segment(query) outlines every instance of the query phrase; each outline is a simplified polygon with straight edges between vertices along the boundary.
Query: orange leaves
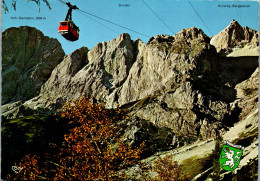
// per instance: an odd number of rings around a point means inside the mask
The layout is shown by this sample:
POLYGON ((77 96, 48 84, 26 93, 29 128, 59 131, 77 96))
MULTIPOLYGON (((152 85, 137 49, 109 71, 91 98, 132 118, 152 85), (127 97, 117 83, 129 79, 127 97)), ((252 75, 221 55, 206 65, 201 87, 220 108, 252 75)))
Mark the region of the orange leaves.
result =
MULTIPOLYGON (((36 156, 26 155, 21 161, 19 164, 19 167, 22 168, 20 172, 15 174, 15 176, 14 176, 10 174, 8 175, 8 179, 17 180, 35 180, 39 179, 38 174, 39 176, 42 172, 39 167, 38 161, 39 157, 36 156)), ((16 163, 15 166, 17 167, 16 163)))
POLYGON ((115 125, 117 121, 121 120, 125 117, 120 109, 110 110, 104 108, 103 104, 92 104, 90 98, 85 99, 83 96, 78 100, 72 101, 65 104, 61 110, 61 116, 74 120, 70 122, 79 124, 80 125, 72 129, 68 135, 65 135, 64 139, 68 147, 64 151, 62 156, 69 155, 74 155, 78 161, 71 166, 75 179, 79 179, 81 178, 88 179, 117 180, 118 178, 115 173, 120 169, 133 164, 138 159, 142 149, 134 149, 120 141, 119 141, 117 133, 118 129, 115 125), (82 170, 86 170, 83 173, 82 170))
POLYGON ((44 157, 39 158, 34 156, 32 157, 28 156, 23 159, 21 165, 25 166, 26 168, 23 175, 16 176, 15 178, 19 178, 22 180, 36 180, 40 178, 50 180, 116 180, 125 179, 125 175, 121 175, 117 174, 118 171, 135 163, 140 157, 144 144, 143 144, 138 148, 132 148, 121 140, 118 133, 119 128, 115 124, 126 117, 118 107, 116 110, 110 109, 105 109, 103 104, 92 103, 91 97, 87 98, 81 96, 79 100, 75 100, 65 103, 64 105, 58 113, 62 117, 68 119, 73 127, 69 132, 70 133, 64 135, 64 141, 61 147, 53 146, 53 152, 44 157), (38 160, 45 164, 40 164, 43 168, 39 166, 38 160))
POLYGON ((64 142, 60 147, 55 144, 51 145, 52 152, 41 157, 26 155, 19 164, 24 169, 18 174, 9 175, 9 179, 14 180, 96 180, 120 180, 120 176, 115 174, 121 169, 133 164, 139 158, 142 148, 136 148, 134 149, 122 142, 118 135, 118 128, 115 124, 126 117, 120 109, 113 110, 105 109, 103 104, 92 103, 91 98, 84 98, 83 96, 78 100, 76 100, 67 102, 57 114, 58 115, 69 120, 72 127, 68 134, 64 134, 64 142))
POLYGON ((181 167, 182 166, 178 165, 177 161, 173 161, 173 159, 172 155, 168 156, 163 157, 165 158, 160 158, 155 161, 153 171, 158 173, 156 180, 161 181, 186 181, 191 180, 184 176, 182 174, 181 167))

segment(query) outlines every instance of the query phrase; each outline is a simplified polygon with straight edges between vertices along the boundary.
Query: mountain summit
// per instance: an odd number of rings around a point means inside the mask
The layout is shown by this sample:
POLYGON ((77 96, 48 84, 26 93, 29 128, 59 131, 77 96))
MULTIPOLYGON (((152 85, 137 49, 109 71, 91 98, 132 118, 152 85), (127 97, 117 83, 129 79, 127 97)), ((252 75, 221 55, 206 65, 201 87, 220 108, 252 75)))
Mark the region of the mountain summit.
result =
POLYGON ((60 43, 55 39, 44 36, 42 32, 32 27, 23 26, 18 28, 10 28, 4 31, 2 35, 3 36, 2 43, 2 53, 2 103, 5 104, 9 102, 21 100, 25 101, 38 95, 42 85, 49 77, 52 71, 62 59, 65 54, 62 48, 60 43))
POLYGON ((256 31, 247 27, 242 27, 236 20, 232 20, 232 21, 229 26, 228 26, 222 31, 216 35, 212 37, 210 43, 215 46, 218 52, 222 50, 229 50, 236 47, 242 48, 243 47, 246 45, 250 45, 249 44, 255 47, 259 46, 258 45, 259 36, 259 32, 256 31))

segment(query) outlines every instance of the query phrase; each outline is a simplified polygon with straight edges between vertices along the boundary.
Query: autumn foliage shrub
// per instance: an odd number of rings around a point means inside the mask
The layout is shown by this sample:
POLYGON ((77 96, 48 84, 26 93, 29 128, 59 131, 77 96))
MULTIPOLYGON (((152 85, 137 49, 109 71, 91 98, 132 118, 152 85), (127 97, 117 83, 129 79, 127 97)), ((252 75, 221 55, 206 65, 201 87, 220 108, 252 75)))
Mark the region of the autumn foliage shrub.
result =
POLYGON ((187 176, 184 175, 183 176, 181 164, 180 166, 177 161, 173 161, 173 159, 172 155, 162 158, 158 158, 155 162, 154 164, 153 171, 157 173, 158 174, 156 178, 154 178, 154 180, 159 181, 185 181, 192 180, 187 177, 187 176))
POLYGON ((17 166, 24 167, 19 173, 7 176, 10 180, 74 180, 125 180, 126 176, 122 170, 134 164, 140 157, 144 145, 143 143, 138 147, 134 148, 123 142, 120 137, 116 123, 125 118, 125 116, 120 109, 105 109, 102 104, 92 103, 92 99, 82 97, 78 100, 70 101, 65 104, 59 112, 61 116, 70 120, 70 124, 73 126, 69 133, 64 135, 64 140, 63 144, 59 146, 54 144, 52 146, 52 152, 40 157, 27 155, 21 161, 17 166))

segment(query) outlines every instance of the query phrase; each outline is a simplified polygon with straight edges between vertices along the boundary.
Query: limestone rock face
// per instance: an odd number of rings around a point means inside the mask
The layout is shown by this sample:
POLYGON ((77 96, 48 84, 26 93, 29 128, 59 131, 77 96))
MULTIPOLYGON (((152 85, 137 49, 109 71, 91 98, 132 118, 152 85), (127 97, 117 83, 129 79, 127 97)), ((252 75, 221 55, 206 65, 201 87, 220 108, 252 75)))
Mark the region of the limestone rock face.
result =
POLYGON ((133 43, 128 34, 122 34, 116 39, 106 42, 100 43, 90 51, 86 48, 82 48, 65 57, 63 61, 54 69, 49 80, 43 85, 39 96, 24 103, 33 109, 42 108, 46 108, 51 109, 55 108, 69 99, 77 99, 81 93, 92 95, 100 101, 106 101, 106 97, 117 87, 119 87, 123 84, 127 77, 130 69, 134 61, 133 48, 133 43))
POLYGON ((259 83, 258 78, 259 72, 259 68, 257 68, 253 74, 252 74, 250 78, 242 82, 241 83, 236 85, 237 93, 237 97, 240 98, 250 98, 256 96, 258 92, 258 87, 259 83))
POLYGON ((189 28, 181 30, 178 34, 175 35, 175 39, 183 40, 187 40, 185 41, 192 43, 192 41, 199 41, 209 43, 210 41, 210 39, 201 29, 194 27, 190 28, 189 28))
POLYGON ((50 103, 56 104, 58 100, 75 99, 79 97, 79 92, 90 94, 100 101, 106 102, 108 107, 113 107, 130 103, 144 98, 149 95, 158 94, 173 89, 179 84, 189 79, 193 79, 214 69, 217 55, 214 47, 209 44, 209 38, 199 29, 191 28, 182 31, 174 37, 160 35, 153 37, 147 45, 140 40, 133 42, 128 34, 122 34, 116 39, 106 42, 100 43, 94 48, 83 55, 82 50, 78 50, 67 56, 64 59, 54 70, 50 78, 42 87, 39 97, 26 103, 34 109, 38 107, 52 108, 50 103), (72 72, 66 71, 68 67, 75 68, 72 72), (43 101, 49 105, 42 105, 43 101))
POLYGON ((17 28, 11 28, 4 31, 2 35, 2 53, 2 104, 12 101, 27 100, 36 96, 39 94, 42 85, 48 79, 52 71, 56 66, 62 59, 64 55, 61 45, 57 40, 44 36, 40 31, 35 28, 29 27, 21 27, 17 28))
POLYGON ((203 95, 200 91, 195 89, 192 82, 187 81, 174 90, 169 91, 161 95, 154 95, 143 99, 134 104, 132 107, 129 115, 137 116, 143 119, 151 121, 155 125, 159 127, 164 127, 171 128, 177 137, 184 136, 188 140, 196 139, 199 137, 204 139, 206 138, 215 137, 219 133, 225 133, 224 123, 225 117, 232 111, 229 104, 219 101, 213 101, 203 95))
POLYGON ((42 109, 55 110, 61 106, 65 101, 79 98, 80 93, 92 95, 100 102, 106 102, 106 107, 112 107, 130 105, 129 114, 134 116, 134 113, 141 120, 149 121, 156 126, 161 127, 170 128, 178 136, 188 134, 192 140, 200 136, 204 138, 211 137, 216 135, 216 130, 223 131, 223 127, 220 122, 228 111, 228 105, 222 102, 218 103, 207 99, 205 95, 194 87, 194 80, 198 80, 205 76, 216 69, 217 55, 215 48, 209 44, 209 37, 206 36, 201 29, 195 28, 189 28, 179 32, 176 36, 158 35, 151 38, 147 44, 143 43, 140 39, 133 42, 128 34, 122 34, 117 38, 108 42, 99 43, 91 51, 83 47, 66 56, 53 70, 50 77, 42 86, 39 95, 25 102, 22 106, 27 107, 33 110, 42 109), (222 113, 216 115, 214 105, 221 105, 218 111, 222 113), (213 116, 215 121, 213 125, 208 119, 207 115, 213 116), (209 107, 206 109, 200 109, 203 107, 209 107))
POLYGON ((139 40, 134 43, 138 51, 135 62, 130 70, 129 75, 126 81, 117 93, 119 98, 118 102, 120 105, 139 100, 149 95, 158 94, 172 89, 177 85, 189 79, 195 78, 205 73, 214 69, 216 56, 215 48, 208 43, 209 39, 203 37, 206 36, 201 30, 191 28, 191 29, 184 30, 172 37, 171 36, 159 35, 151 38, 147 44, 145 44, 139 40))
MULTIPOLYGON (((158 35, 151 38, 146 44, 140 40, 132 41, 129 35, 125 33, 110 41, 97 44, 92 50, 83 47, 68 55, 61 54, 62 60, 57 66, 50 68, 49 78, 44 81, 40 88, 35 84, 39 93, 32 98, 26 98, 27 102, 19 102, 19 109, 15 109, 13 105, 6 106, 4 116, 9 118, 15 115, 20 115, 19 110, 47 110, 52 111, 58 109, 66 100, 78 99, 81 93, 94 96, 97 102, 105 102, 107 108, 114 108, 118 105, 125 109, 131 120, 137 120, 149 122, 154 126, 172 130, 176 144, 187 143, 198 139, 207 139, 226 132, 227 128, 237 122, 241 113, 248 114, 242 109, 251 109, 250 103, 255 104, 256 96, 249 96, 250 92, 257 92, 256 73, 252 75, 252 78, 248 79, 258 66, 257 60, 253 57, 220 57, 214 46, 210 44, 210 38, 200 29, 194 27, 182 30, 174 36, 158 35), (243 103, 234 101, 238 98, 252 99, 243 103)), ((236 30, 231 39, 233 43, 226 45, 231 47, 244 40, 253 41, 257 34, 251 29, 239 27, 237 22, 232 22, 225 32, 236 30)), ((35 71, 40 64, 31 68, 35 71)), ((135 135, 135 131, 129 132, 135 135)), ((44 62, 48 60, 39 59, 44 62)))
POLYGON ((257 47, 259 43, 258 44, 259 38, 259 32, 256 31, 247 27, 241 27, 241 26, 237 21, 233 20, 228 27, 227 27, 222 31, 216 35, 211 39, 210 43, 215 46, 218 52, 222 50, 223 49, 224 50, 231 49, 237 47, 243 48, 246 45, 250 44, 254 46, 255 47, 257 47))
POLYGON ((65 100, 66 100, 74 98, 68 94, 75 89, 75 93, 79 94, 80 92, 80 87, 75 86, 73 89, 69 86, 73 78, 77 73, 80 70, 88 63, 87 57, 88 49, 84 47, 83 47, 68 55, 66 55, 61 63, 57 65, 55 69, 52 72, 51 76, 48 80, 41 88, 41 90, 40 95, 24 103, 30 107, 31 109, 35 109, 39 108, 37 107, 54 109, 60 107, 64 101, 65 100))

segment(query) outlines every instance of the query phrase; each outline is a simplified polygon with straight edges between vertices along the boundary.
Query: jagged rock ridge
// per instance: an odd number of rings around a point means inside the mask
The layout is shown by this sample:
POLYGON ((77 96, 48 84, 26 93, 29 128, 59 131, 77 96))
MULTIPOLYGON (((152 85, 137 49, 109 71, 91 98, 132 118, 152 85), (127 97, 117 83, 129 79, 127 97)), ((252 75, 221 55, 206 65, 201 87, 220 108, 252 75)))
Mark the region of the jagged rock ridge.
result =
POLYGON ((100 43, 91 50, 83 47, 64 57, 63 61, 55 67, 49 79, 41 86, 41 90, 38 96, 30 100, 26 101, 23 105, 33 110, 43 109, 57 110, 66 100, 79 98, 81 92, 93 95, 99 102, 106 102, 107 107, 125 106, 131 109, 129 115, 136 115, 141 119, 148 120, 157 126, 170 128, 176 133, 180 135, 189 135, 190 138, 195 139, 199 137, 206 138, 213 137, 219 133, 225 132, 226 125, 231 124, 225 122, 227 116, 233 115, 232 111, 236 112, 236 108, 232 104, 218 97, 229 97, 230 101, 236 97, 234 83, 221 77, 218 71, 219 64, 218 55, 214 46, 210 45, 210 38, 206 36, 202 30, 194 27, 179 31, 175 36, 159 35, 151 38, 146 45, 140 39, 133 42, 128 34, 122 34, 117 38, 108 42, 100 43), (216 84, 212 88, 209 83, 216 80, 216 84), (219 82, 219 78, 223 80, 224 83, 219 82))
POLYGON ((241 48, 245 46, 246 45, 251 44, 251 46, 256 47, 259 45, 259 32, 256 31, 247 27, 241 27, 241 25, 235 20, 233 20, 228 27, 227 27, 222 31, 218 34, 214 36, 213 37, 210 42, 211 44, 215 46, 218 52, 222 50, 224 50, 231 49, 235 47, 239 47, 241 48))
POLYGON ((57 40, 44 36, 42 32, 41 32, 35 28, 29 27, 25 27, 14 28, 10 28, 3 32, 2 37, 3 35, 2 44, 3 44, 2 49, 3 54, 2 57, 2 104, 5 104, 11 101, 27 100, 32 98, 38 95, 42 85, 49 77, 52 71, 61 60, 63 59, 64 53, 60 43, 57 40))
POLYGON ((216 130, 222 132, 223 127, 219 122, 228 112, 228 105, 225 103, 208 100, 202 95, 200 91, 193 88, 194 80, 200 79, 208 73, 216 69, 217 55, 214 47, 209 44, 209 38, 205 35, 201 29, 193 28, 189 28, 172 37, 163 35, 155 36, 146 44, 139 40, 133 42, 128 34, 122 34, 117 39, 99 44, 90 51, 86 48, 82 48, 65 57, 63 61, 54 69, 51 76, 47 82, 42 86, 40 95, 24 103, 24 104, 33 109, 42 108, 47 108, 52 109, 69 99, 77 99, 81 92, 90 94, 100 101, 106 102, 108 107, 114 107, 118 104, 122 106, 128 104, 133 106, 133 111, 139 118, 148 120, 158 126, 172 128, 174 132, 194 138, 201 136, 204 138, 213 136, 217 134, 216 130), (223 110, 220 116, 217 114, 213 116, 216 122, 211 125, 206 117, 211 113, 215 112, 217 108, 223 110), (205 106, 210 108, 204 113, 198 112, 200 106, 205 106), (151 97, 151 104, 142 104, 143 100, 151 97))
MULTIPOLYGON (((76 73, 70 76, 74 77, 68 82, 63 84, 63 88, 70 87, 75 90, 62 91, 62 97, 67 96, 74 99, 79 95, 76 93, 80 91, 89 93, 95 96, 99 100, 107 102, 108 106, 114 106, 118 104, 122 105, 139 100, 149 95, 152 95, 163 90, 170 90, 177 84, 193 77, 195 77, 213 69, 215 61, 209 61, 214 59, 214 48, 202 39, 195 39, 193 44, 186 42, 184 36, 181 40, 179 37, 182 33, 175 36, 176 40, 169 42, 169 38, 164 38, 160 35, 160 39, 164 39, 168 43, 160 43, 156 46, 157 37, 146 45, 140 40, 133 42, 130 38, 128 34, 121 34, 118 38, 106 43, 99 44, 91 50, 85 52, 85 60, 86 64, 81 69, 75 69, 76 73), (206 51, 212 52, 212 56, 206 57, 206 51), (191 48, 188 46, 195 46, 191 48), (201 41, 201 43, 196 43, 201 41)), ((57 77, 62 77, 63 72, 56 70, 67 64, 67 57, 63 62, 54 70, 51 77, 42 88, 41 95, 49 94, 55 94, 54 99, 59 95, 52 90, 62 81, 57 77)), ((83 60, 75 58, 72 61, 77 64, 83 60)), ((76 57, 80 50, 68 55, 76 57)), ((198 34, 204 34, 201 30, 198 34)), ((193 30, 186 30, 191 32, 193 30)))

